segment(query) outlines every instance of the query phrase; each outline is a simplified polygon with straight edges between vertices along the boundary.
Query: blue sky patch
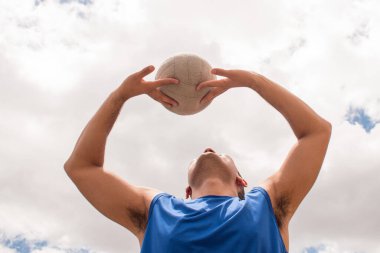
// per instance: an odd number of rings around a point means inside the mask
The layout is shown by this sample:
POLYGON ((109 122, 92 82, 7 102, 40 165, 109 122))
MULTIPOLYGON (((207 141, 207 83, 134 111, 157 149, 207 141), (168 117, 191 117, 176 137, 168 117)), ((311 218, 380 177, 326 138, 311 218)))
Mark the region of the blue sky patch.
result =
POLYGON ((26 239, 18 235, 19 236, 17 236, 11 240, 9 239, 7 239, 1 243, 5 244, 3 245, 11 249, 17 250, 15 251, 18 252, 23 253, 27 253, 31 252, 31 248, 29 244, 26 239))
POLYGON ((48 245, 48 241, 44 240, 28 240, 24 237, 22 235, 18 235, 12 238, 6 238, 8 237, 0 232, 0 245, 2 245, 7 248, 13 249, 14 250, 18 253, 29 253, 35 250, 40 250, 48 247, 49 248, 53 248, 59 250, 63 252, 72 253, 89 253, 94 252, 90 250, 85 248, 67 248, 63 249, 56 246, 48 245))
POLYGON ((326 249, 326 246, 322 244, 318 246, 313 246, 305 248, 302 252, 303 253, 317 253, 321 251, 326 249))
MULTIPOLYGON (((78 2, 79 4, 88 5, 93 4, 93 1, 91 0, 59 0, 60 5, 61 4, 64 4, 74 2, 78 2)), ((37 6, 41 3, 45 1, 46 0, 35 0, 34 3, 35 6, 37 6)))
POLYGON ((93 3, 92 0, 60 0, 58 1, 62 4, 74 2, 77 2, 84 5, 89 5, 93 3))
POLYGON ((380 120, 377 120, 371 119, 371 117, 367 115, 364 108, 350 106, 347 113, 346 112, 345 118, 350 124, 355 125, 356 123, 362 126, 364 130, 368 133, 376 126, 376 124, 380 123, 380 120))

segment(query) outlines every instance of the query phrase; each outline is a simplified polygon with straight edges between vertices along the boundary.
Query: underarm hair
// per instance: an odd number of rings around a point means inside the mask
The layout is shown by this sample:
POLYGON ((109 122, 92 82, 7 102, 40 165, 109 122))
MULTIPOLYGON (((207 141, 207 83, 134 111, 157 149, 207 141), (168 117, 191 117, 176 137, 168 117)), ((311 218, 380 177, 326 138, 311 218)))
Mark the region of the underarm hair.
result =
POLYGON ((130 218, 132 222, 135 226, 137 228, 141 231, 145 231, 147 224, 147 217, 146 213, 142 213, 137 211, 138 210, 131 209, 127 209, 127 214, 130 218))
POLYGON ((275 216, 278 227, 281 228, 284 220, 288 214, 289 202, 290 204, 289 197, 286 195, 281 195, 276 201, 276 206, 274 209, 275 216))

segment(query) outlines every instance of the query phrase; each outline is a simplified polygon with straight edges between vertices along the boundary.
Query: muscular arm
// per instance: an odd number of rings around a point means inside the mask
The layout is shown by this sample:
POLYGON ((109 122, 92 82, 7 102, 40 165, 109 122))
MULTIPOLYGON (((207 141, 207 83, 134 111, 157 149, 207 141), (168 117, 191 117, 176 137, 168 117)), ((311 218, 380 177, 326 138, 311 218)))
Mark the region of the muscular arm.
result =
POLYGON ((106 142, 108 136, 116 120, 123 105, 127 100, 120 97, 116 91, 113 91, 108 97, 96 113, 88 123, 82 132, 75 146, 74 150, 66 163, 66 166, 71 165, 70 167, 74 166, 87 167, 89 166, 102 167, 104 163, 104 157, 106 142))
POLYGON ((306 136, 317 132, 324 131, 330 127, 330 123, 321 117, 299 98, 281 86, 261 75, 256 75, 250 87, 255 91, 270 104, 284 116, 290 125, 294 133, 298 140, 306 136))
POLYGON ((300 99, 284 88, 265 77, 256 74, 250 87, 282 114, 286 119, 290 125, 297 139, 297 141, 292 148, 279 170, 261 184, 269 192, 280 225, 284 224, 286 225, 304 198, 312 187, 318 175, 326 153, 331 133, 331 124, 320 116, 300 99))
POLYGON ((252 89, 256 92, 283 115, 289 123, 297 139, 297 141, 292 148, 279 170, 260 184, 268 193, 270 197, 280 231, 287 249, 289 248, 288 235, 288 224, 292 216, 314 183, 318 175, 326 153, 331 133, 331 124, 316 113, 300 99, 279 85, 266 78, 251 71, 241 70, 237 69, 227 70, 219 68, 213 68, 212 73, 226 78, 218 80, 211 80, 200 83, 197 87, 198 90, 207 87, 213 88, 202 98, 203 103, 207 103, 230 88, 241 87, 247 87, 252 89))
POLYGON ((105 170, 103 166, 106 141, 123 105, 130 98, 120 96, 118 90, 114 90, 108 97, 84 129, 79 138, 71 155, 64 165, 65 170, 80 191, 85 197, 96 209, 107 217, 125 227, 140 238, 144 230, 150 201, 158 191, 153 189, 135 186, 123 180, 112 173, 105 170))

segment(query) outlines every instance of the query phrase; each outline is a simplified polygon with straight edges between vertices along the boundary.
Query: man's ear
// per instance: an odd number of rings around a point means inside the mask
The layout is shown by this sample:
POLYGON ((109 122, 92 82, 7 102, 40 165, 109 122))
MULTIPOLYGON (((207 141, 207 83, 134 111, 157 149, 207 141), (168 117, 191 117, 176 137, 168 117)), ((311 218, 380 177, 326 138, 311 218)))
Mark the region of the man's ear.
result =
POLYGON ((242 177, 238 176, 236 176, 236 184, 239 186, 247 187, 248 185, 248 184, 242 177))
POLYGON ((192 192, 192 190, 190 186, 189 185, 186 189, 186 198, 187 200, 190 196, 191 198, 192 192))

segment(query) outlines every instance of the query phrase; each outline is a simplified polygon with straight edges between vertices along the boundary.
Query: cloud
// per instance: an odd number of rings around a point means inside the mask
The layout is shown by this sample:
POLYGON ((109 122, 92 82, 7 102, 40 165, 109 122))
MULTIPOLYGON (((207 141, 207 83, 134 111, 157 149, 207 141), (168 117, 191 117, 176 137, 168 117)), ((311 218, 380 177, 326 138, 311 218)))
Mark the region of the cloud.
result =
MULTIPOLYGON (((333 123, 332 139, 318 180, 297 211, 290 225, 291 252, 302 252, 307 249, 323 251, 336 246, 340 251, 378 253, 380 219, 376 212, 380 207, 373 198, 380 190, 378 182, 380 165, 378 157, 380 130, 375 125, 380 116, 380 97, 378 64, 380 52, 378 45, 380 40, 378 11, 380 7, 379 1, 334 1, 306 2, 258 1, 235 1, 233 8, 230 1, 207 2, 139 1, 46 1, 31 2, 0 1, 0 23, 2 30, 0 41, 0 113, 3 119, 0 123, 0 150, 2 165, 0 169, 0 229, 8 238, 31 245, 36 241, 46 241, 47 245, 34 251, 59 252, 65 249, 90 249, 96 252, 139 252, 138 241, 127 230, 104 217, 83 198, 63 170, 63 164, 70 154, 81 131, 109 93, 117 87, 126 76, 150 64, 158 67, 165 59, 178 52, 194 52, 206 58, 214 67, 251 69, 265 75, 300 97, 318 113, 333 123)), ((183 198, 188 164, 207 147, 231 155, 251 187, 272 174, 281 164, 296 140, 285 118, 252 90, 241 88, 230 90, 218 97, 201 113, 185 117, 174 115, 147 96, 134 97, 126 103, 108 139, 105 166, 133 184, 151 186, 183 198)), ((15 252, 2 242, 0 251, 15 252)))
POLYGON ((2 253, 9 253, 13 252, 22 253, 90 253, 95 252, 85 248, 74 249, 76 248, 63 248, 59 246, 54 245, 50 245, 46 240, 29 240, 20 234, 16 236, 11 238, 7 238, 6 234, 1 234, 0 241, 0 249, 2 253))
POLYGON ((28 241, 24 238, 19 235, 14 238, 10 239, 2 239, 1 242, 2 244, 10 249, 14 249, 17 252, 28 253, 34 250, 39 250, 44 247, 46 247, 47 243, 46 241, 40 241, 30 242, 28 241))
POLYGON ((329 242, 331 243, 321 244, 314 246, 307 247, 301 252, 304 253, 353 253, 358 251, 353 251, 345 250, 340 246, 338 244, 329 242))
MULTIPOLYGON (((59 0, 59 3, 62 4, 69 4, 76 3, 84 5, 88 5, 93 4, 93 1, 91 0, 59 0)), ((35 6, 37 6, 44 3, 45 2, 47 1, 43 0, 35 0, 34 3, 35 6)))
POLYGON ((60 0, 59 2, 62 4, 64 4, 76 2, 80 4, 87 5, 93 4, 93 1, 91 0, 60 0))
POLYGON ((364 22, 357 27, 353 33, 348 36, 348 39, 355 45, 357 45, 362 42, 362 40, 368 39, 369 37, 369 30, 368 23, 366 22, 364 22))
POLYGON ((12 249, 6 247, 0 244, 0 251, 3 253, 16 253, 16 251, 12 249))
POLYGON ((321 245, 308 247, 304 249, 302 253, 317 253, 321 251, 326 249, 326 246, 322 244, 321 245))

